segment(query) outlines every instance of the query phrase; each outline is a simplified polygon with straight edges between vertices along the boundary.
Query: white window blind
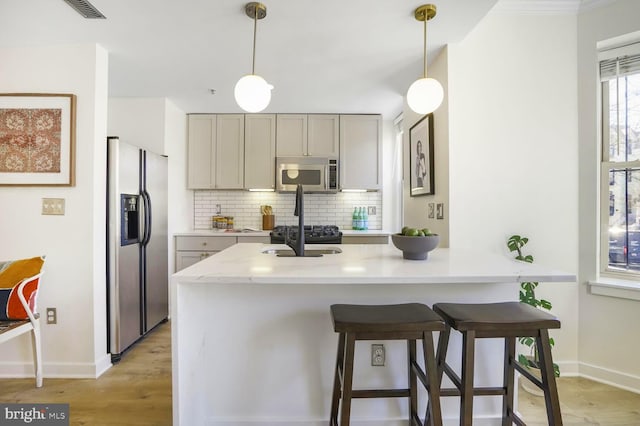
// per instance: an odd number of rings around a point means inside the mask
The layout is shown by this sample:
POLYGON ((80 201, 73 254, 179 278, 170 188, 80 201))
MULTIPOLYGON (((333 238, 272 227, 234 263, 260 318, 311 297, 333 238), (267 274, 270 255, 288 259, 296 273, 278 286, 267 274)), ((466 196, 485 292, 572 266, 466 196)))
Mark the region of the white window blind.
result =
POLYGON ((627 55, 604 60, 600 61, 600 76, 602 81, 608 80, 640 72, 640 54, 635 55, 627 55))

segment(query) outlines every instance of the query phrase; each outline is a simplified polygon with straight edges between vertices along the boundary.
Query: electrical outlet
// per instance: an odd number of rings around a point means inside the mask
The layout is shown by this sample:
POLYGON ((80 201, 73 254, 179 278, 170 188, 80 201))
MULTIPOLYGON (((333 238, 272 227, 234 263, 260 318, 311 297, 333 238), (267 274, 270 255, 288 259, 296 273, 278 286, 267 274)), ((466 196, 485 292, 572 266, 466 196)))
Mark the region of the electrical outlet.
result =
POLYGON ((385 366, 385 350, 383 344, 371 344, 371 366, 385 366))
POLYGON ((65 198, 42 198, 42 215, 65 215, 65 198))
POLYGON ((221 204, 215 204, 215 213, 213 214, 220 215, 221 213, 221 204))
POLYGON ((57 309, 55 308, 47 308, 46 311, 46 318, 47 324, 57 324, 57 309))
POLYGON ((376 206, 368 206, 367 213, 369 216, 376 215, 376 206))

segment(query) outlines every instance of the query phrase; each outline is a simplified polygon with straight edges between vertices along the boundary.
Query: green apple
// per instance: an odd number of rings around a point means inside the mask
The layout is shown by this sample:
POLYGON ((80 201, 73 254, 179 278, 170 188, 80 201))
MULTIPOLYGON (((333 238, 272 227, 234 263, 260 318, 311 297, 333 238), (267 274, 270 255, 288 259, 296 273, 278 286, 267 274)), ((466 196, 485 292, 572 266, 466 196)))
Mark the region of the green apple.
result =
POLYGON ((408 228, 404 234, 406 236, 419 236, 419 230, 414 228, 408 228))

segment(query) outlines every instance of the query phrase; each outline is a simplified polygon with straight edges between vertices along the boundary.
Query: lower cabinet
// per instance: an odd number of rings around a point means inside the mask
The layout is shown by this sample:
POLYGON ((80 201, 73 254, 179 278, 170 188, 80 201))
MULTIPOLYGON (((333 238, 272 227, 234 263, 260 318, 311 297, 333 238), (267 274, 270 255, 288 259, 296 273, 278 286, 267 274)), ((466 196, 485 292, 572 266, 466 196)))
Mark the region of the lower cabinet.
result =
POLYGON ((388 244, 389 240, 388 235, 343 235, 342 240, 342 244, 388 244))
POLYGON ((175 236, 175 273, 237 243, 269 243, 270 239, 268 236, 233 236, 229 235, 219 236, 204 236, 195 235, 191 236, 175 236))

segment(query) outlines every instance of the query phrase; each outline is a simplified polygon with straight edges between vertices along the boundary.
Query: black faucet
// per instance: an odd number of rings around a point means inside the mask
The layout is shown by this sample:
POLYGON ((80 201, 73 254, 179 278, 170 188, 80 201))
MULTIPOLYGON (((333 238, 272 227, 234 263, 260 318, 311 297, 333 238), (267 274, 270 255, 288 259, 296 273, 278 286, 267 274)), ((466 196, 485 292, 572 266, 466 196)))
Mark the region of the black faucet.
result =
POLYGON ((297 238, 292 242, 289 233, 291 228, 287 228, 285 235, 285 244, 292 248, 297 256, 301 257, 305 257, 304 248, 305 243, 304 222, 304 207, 303 186, 298 183, 296 191, 296 196, 294 216, 298 216, 298 229, 297 238))

